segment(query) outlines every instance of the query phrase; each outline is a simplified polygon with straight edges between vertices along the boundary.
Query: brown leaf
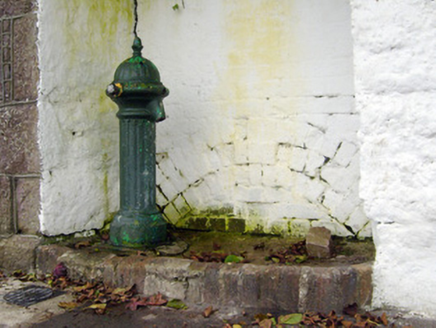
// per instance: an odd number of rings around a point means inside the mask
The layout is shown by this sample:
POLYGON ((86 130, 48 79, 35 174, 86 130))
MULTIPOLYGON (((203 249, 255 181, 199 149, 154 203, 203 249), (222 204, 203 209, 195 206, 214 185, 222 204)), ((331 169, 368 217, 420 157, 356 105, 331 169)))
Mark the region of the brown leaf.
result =
POLYGON ((138 307, 144 306, 143 307, 147 306, 146 298, 145 297, 143 298, 132 298, 130 302, 126 305, 126 309, 129 309, 133 311, 136 311, 138 307))
POLYGON ((213 308, 214 307, 210 306, 208 307, 203 311, 203 315, 205 318, 209 318, 212 313, 213 313, 213 308))
POLYGON ((353 303, 353 304, 347 306, 343 309, 343 313, 350 316, 354 317, 357 313, 358 309, 358 307, 357 303, 353 303))
POLYGON ((73 287, 73 290, 76 292, 88 291, 90 289, 94 288, 96 284, 94 283, 87 282, 85 285, 73 287))
POLYGON ((258 249, 264 250, 265 248, 265 244, 266 243, 262 242, 261 243, 254 245, 253 249, 256 250, 260 250, 258 249))
POLYGON ((164 305, 168 303, 168 301, 163 298, 162 294, 158 293, 158 294, 151 296, 148 302, 147 301, 147 305, 154 306, 160 306, 164 305))
POLYGON ((58 305, 59 307, 64 309, 71 310, 79 306, 80 305, 76 302, 59 302, 58 305))
POLYGON ((126 294, 132 290, 133 286, 129 286, 131 287, 121 288, 116 288, 112 293, 116 295, 122 296, 126 294))
POLYGON ((386 313, 384 311, 381 316, 380 318, 379 316, 379 318, 383 325, 388 326, 388 322, 389 323, 387 319, 386 313))
POLYGON ((329 318, 333 320, 336 320, 337 319, 337 315, 336 315, 335 311, 332 310, 328 315, 328 319, 329 318))
POLYGON ((61 262, 56 265, 54 270, 52 273, 53 277, 56 279, 67 276, 68 271, 66 267, 63 262, 61 262))
POLYGON ((221 250, 221 245, 214 242, 213 243, 213 250, 216 251, 221 250))
POLYGON ((96 314, 104 314, 107 306, 107 304, 103 304, 95 303, 97 304, 93 304, 86 308, 89 309, 93 309, 96 314))
POLYGON ((105 241, 108 241, 109 239, 109 234, 107 233, 102 233, 101 235, 101 239, 105 241))
POLYGON ((78 242, 74 245, 75 249, 78 249, 90 246, 91 244, 89 240, 85 240, 87 241, 82 241, 78 242))
POLYGON ((351 328, 353 326, 353 322, 349 321, 343 321, 341 322, 344 327, 347 328, 351 328))
POLYGON ((267 319, 271 318, 266 314, 258 313, 260 314, 256 314, 254 317, 257 323, 259 323, 264 320, 267 319))
POLYGON ((273 326, 273 321, 270 319, 265 319, 260 322, 259 323, 259 328, 272 328, 273 326))
POLYGON ((359 328, 363 328, 367 327, 367 322, 365 321, 362 321, 355 323, 353 327, 359 328))

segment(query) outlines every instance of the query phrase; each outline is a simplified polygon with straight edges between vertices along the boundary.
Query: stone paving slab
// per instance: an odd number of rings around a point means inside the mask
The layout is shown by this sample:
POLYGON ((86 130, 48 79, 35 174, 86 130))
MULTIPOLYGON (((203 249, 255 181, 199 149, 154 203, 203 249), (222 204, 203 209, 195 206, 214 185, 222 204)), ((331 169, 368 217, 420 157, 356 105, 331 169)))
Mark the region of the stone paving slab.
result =
POLYGON ((187 259, 164 257, 145 257, 141 255, 118 256, 113 253, 104 251, 93 251, 89 249, 73 249, 56 245, 44 245, 38 247, 36 253, 36 266, 39 274, 51 273, 57 263, 63 262, 68 269, 70 278, 92 281, 101 281, 110 286, 126 287, 135 284, 139 292, 145 296, 160 292, 169 298, 183 299, 189 306, 197 306, 207 304, 222 308, 238 308, 247 310, 301 312, 308 310, 326 312, 333 310, 341 312, 344 307, 355 302, 361 307, 369 306, 372 293, 372 262, 353 265, 313 266, 298 265, 293 266, 211 263, 202 263, 187 259))

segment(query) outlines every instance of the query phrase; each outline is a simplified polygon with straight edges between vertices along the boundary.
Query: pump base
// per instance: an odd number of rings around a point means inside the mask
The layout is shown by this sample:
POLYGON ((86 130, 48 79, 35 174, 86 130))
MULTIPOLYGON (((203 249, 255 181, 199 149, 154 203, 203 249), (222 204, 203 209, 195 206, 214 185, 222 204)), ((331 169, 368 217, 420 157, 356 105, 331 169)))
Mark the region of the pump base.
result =
POLYGON ((110 240, 113 245, 117 247, 142 248, 152 247, 167 242, 167 224, 163 219, 162 214, 158 212, 156 213, 148 214, 133 212, 120 212, 115 215, 110 227, 110 240))

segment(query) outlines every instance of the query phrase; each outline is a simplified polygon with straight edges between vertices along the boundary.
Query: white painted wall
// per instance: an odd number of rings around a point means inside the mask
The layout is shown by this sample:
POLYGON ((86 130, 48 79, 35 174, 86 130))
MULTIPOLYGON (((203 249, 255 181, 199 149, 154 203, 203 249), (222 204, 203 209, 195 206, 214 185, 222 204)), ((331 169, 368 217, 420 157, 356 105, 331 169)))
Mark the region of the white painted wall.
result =
MULTIPOLYGON (((167 120, 157 125, 159 204, 169 220, 175 223, 187 215, 205 215, 212 210, 246 219, 248 230, 255 230, 259 224, 265 231, 304 234, 310 226, 325 225, 338 235, 358 234, 362 237, 369 236, 371 232, 358 195, 359 155, 356 133, 359 127, 359 117, 354 107, 350 2, 343 0, 267 0, 215 1, 185 0, 185 9, 180 1, 178 11, 171 8, 177 1, 139 1, 138 33, 144 44, 143 55, 154 62, 160 70, 163 83, 172 91, 165 101, 167 120)), ((43 233, 52 235, 102 227, 102 221, 118 208, 118 156, 116 107, 104 95, 105 86, 112 81, 112 75, 119 63, 130 55, 133 1, 40 0, 39 40, 41 73, 40 112, 40 144, 43 161, 42 206, 41 223, 43 233)))
POLYGON ((427 0, 383 1, 352 0, 356 93, 356 104, 361 116, 361 195, 365 203, 365 211, 373 223, 374 240, 377 248, 377 256, 374 268, 374 306, 395 306, 436 315, 436 285, 433 280, 436 275, 436 250, 436 152, 436 121, 435 117, 436 109, 436 2, 427 0))

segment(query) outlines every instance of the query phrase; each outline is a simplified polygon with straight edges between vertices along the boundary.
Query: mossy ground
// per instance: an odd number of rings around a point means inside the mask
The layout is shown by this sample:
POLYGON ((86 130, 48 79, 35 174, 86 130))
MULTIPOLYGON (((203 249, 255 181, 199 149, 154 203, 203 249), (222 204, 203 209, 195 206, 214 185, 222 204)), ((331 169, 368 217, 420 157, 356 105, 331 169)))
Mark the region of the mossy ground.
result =
MULTIPOLYGON (((298 238, 264 235, 258 235, 234 233, 193 231, 187 230, 179 230, 172 233, 175 237, 183 240, 189 244, 189 249, 183 255, 189 257, 190 252, 200 253, 216 251, 217 248, 224 253, 237 255, 243 254, 249 263, 262 265, 271 263, 271 261, 265 259, 272 254, 288 248, 293 244, 305 239, 303 238, 298 238)), ((360 263, 373 260, 375 255, 375 249, 372 240, 358 240, 336 237, 334 237, 334 258, 321 260, 319 259, 308 259, 305 264, 315 265, 330 264, 335 262, 340 263, 350 263, 348 264, 360 263)))
MULTIPOLYGON (((236 233, 205 231, 183 230, 170 230, 170 238, 174 241, 185 241, 190 247, 182 254, 175 255, 178 257, 191 258, 192 254, 220 252, 227 254, 239 255, 243 254, 246 262, 259 265, 266 265, 273 264, 270 260, 266 260, 270 255, 279 252, 304 239, 300 238, 285 237, 269 235, 259 235, 236 233)), ((375 248, 371 239, 363 240, 358 240, 338 237, 334 237, 334 256, 329 259, 313 259, 309 258, 303 263, 306 265, 315 265, 356 264, 374 260, 375 254, 375 248)), ((66 240, 60 244, 75 248, 85 248, 91 252, 112 252, 120 256, 127 256, 133 254, 139 254, 152 257, 159 256, 152 250, 148 249, 122 249, 112 247, 108 241, 98 235, 88 238, 82 238, 78 239, 74 238, 66 240)), ((294 263, 291 265, 298 265, 294 263)))

